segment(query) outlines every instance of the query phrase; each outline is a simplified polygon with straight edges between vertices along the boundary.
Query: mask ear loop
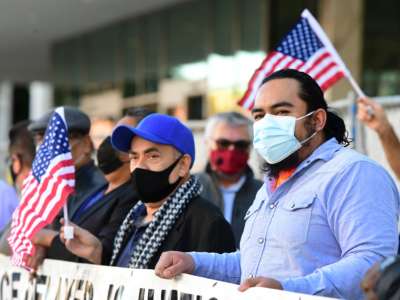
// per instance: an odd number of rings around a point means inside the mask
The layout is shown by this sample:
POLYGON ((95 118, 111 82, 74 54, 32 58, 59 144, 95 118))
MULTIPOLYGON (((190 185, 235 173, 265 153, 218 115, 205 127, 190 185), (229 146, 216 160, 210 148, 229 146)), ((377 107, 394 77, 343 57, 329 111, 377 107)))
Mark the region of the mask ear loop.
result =
POLYGON ((304 140, 299 143, 302 145, 303 145, 314 137, 319 131, 315 131, 313 134, 304 140))
MULTIPOLYGON (((314 133, 304 140, 299 143, 302 145, 303 145, 314 137, 319 131, 315 131, 314 133)), ((316 110, 312 111, 305 115, 301 117, 296 119, 296 121, 299 120, 303 119, 315 113, 316 110)))
POLYGON ((296 117, 296 121, 301 120, 315 113, 316 110, 312 111, 305 115, 301 117, 297 118, 296 117))

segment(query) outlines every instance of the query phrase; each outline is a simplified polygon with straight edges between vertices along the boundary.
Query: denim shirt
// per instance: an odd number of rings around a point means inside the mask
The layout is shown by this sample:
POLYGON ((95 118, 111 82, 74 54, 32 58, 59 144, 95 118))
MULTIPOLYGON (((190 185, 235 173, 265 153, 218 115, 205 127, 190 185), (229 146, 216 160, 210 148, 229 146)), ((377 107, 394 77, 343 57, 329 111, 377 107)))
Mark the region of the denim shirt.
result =
POLYGON ((366 271, 376 262, 387 256, 395 255, 398 245, 397 225, 399 204, 399 195, 395 184, 388 173, 374 161, 352 150, 340 146, 334 138, 323 144, 312 153, 309 158, 302 162, 288 180, 273 191, 273 179, 265 177, 265 182, 245 216, 246 223, 238 252, 227 254, 191 253, 196 265, 195 274, 216 279, 238 283, 256 275, 278 279, 285 290, 289 291, 349 299, 362 299, 360 283, 366 271))
POLYGON ((19 200, 16 193, 15 189, 4 182, 4 181, 0 180, 0 231, 2 231, 7 224, 7 223, 11 221, 11 218, 14 211, 18 205, 19 204, 19 200))

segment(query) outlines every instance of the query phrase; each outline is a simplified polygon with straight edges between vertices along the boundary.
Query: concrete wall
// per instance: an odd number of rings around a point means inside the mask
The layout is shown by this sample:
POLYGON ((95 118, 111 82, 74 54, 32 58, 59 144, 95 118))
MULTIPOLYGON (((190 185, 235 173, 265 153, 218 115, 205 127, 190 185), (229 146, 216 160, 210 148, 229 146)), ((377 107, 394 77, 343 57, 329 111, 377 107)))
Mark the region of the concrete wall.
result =
POLYGON ((5 160, 7 156, 8 142, 8 132, 11 125, 12 119, 12 84, 9 82, 0 82, 0 179, 4 177, 7 166, 6 165, 5 160))
MULTIPOLYGON (((319 22, 326 32, 328 36, 350 71, 357 82, 361 82, 362 66, 363 33, 364 11, 364 0, 353 0, 349 1, 345 0, 321 0, 319 3, 319 22)), ((341 99, 347 96, 347 94, 351 87, 347 80, 342 79, 330 89, 326 93, 327 99, 341 99)))

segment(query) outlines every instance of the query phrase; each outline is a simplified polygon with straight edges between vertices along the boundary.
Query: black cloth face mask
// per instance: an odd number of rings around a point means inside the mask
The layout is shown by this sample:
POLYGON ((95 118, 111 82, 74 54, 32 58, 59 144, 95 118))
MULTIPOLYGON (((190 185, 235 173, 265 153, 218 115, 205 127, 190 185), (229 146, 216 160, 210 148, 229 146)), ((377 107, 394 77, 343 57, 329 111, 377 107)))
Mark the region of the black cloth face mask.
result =
POLYGON ((97 152, 97 156, 98 166, 101 171, 106 175, 111 173, 115 171, 123 165, 123 163, 119 158, 117 152, 112 146, 110 137, 107 137, 100 145, 97 152))
POLYGON ((140 168, 136 168, 131 174, 131 181, 138 194, 140 200, 144 203, 153 203, 158 202, 165 198, 174 191, 181 181, 182 177, 179 177, 173 184, 169 183, 169 176, 180 160, 182 156, 181 156, 169 167, 161 171, 153 171, 145 169, 140 168))

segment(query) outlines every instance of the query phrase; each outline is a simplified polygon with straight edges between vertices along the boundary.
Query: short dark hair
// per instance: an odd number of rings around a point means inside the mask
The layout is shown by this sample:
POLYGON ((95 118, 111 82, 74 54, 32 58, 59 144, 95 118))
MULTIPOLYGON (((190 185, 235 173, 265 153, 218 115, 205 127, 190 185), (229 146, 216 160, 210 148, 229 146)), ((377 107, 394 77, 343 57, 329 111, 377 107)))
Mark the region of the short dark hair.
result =
POLYGON ((128 108, 126 111, 124 116, 127 117, 131 117, 136 119, 137 123, 138 123, 143 119, 154 112, 144 107, 135 107, 131 108, 128 108))
POLYGON ((31 122, 27 120, 16 123, 10 130, 9 133, 9 153, 18 155, 22 160, 22 164, 28 167, 31 167, 35 156, 36 150, 34 140, 32 134, 28 129, 28 127, 31 122))
POLYGON ((287 78, 296 80, 299 84, 300 87, 298 95, 307 105, 307 112, 311 112, 320 108, 324 109, 327 113, 327 121, 323 130, 327 140, 334 137, 341 144, 348 146, 350 142, 343 119, 329 109, 322 90, 316 81, 306 73, 291 69, 284 69, 273 73, 262 81, 262 85, 269 81, 276 79, 285 79, 287 78))

